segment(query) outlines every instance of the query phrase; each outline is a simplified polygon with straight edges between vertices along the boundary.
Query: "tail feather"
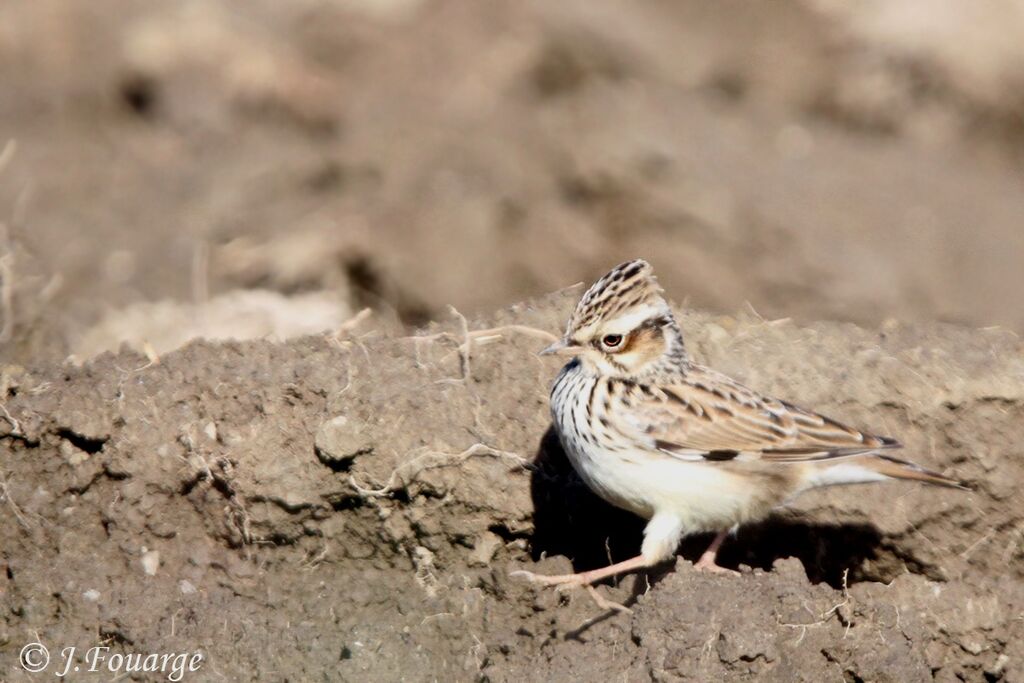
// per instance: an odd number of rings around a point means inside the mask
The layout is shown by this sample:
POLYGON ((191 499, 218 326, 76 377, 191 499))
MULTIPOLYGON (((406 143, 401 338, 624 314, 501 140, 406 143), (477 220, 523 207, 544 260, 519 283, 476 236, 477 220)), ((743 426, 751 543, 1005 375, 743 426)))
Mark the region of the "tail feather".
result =
POLYGON ((966 490, 971 490, 966 485, 959 481, 905 460, 888 455, 880 454, 875 454, 865 460, 865 465, 881 474, 891 478, 913 480, 941 486, 966 490))
POLYGON ((971 490, 959 481, 902 459, 887 454, 873 453, 849 458, 832 465, 829 461, 822 461, 808 473, 807 485, 813 486, 822 486, 876 482, 891 479, 913 480, 935 485, 966 490, 971 490))

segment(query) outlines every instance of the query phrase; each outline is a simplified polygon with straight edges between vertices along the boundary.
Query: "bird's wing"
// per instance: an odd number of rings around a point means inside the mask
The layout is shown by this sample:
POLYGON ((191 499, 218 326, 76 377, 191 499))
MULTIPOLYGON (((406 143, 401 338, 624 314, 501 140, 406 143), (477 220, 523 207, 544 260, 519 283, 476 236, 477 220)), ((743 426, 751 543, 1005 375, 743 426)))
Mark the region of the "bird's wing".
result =
POLYGON ((692 366, 686 375, 670 383, 645 386, 643 392, 633 392, 630 409, 619 414, 622 428, 657 450, 682 459, 710 461, 757 460, 768 462, 803 462, 858 455, 880 449, 901 447, 895 440, 862 432, 819 414, 776 399, 764 397, 724 375, 699 366, 692 366))

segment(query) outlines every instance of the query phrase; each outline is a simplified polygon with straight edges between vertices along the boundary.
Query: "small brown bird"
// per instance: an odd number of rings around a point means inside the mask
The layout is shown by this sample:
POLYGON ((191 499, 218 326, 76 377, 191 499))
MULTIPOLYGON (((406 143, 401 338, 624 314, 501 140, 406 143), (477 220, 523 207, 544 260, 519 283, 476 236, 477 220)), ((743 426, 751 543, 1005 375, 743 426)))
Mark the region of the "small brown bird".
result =
POLYGON ((727 571, 716 564, 717 551, 729 532, 741 524, 763 519, 774 509, 813 487, 904 479, 964 489, 956 480, 887 454, 901 445, 891 438, 869 434, 781 400, 763 396, 724 375, 690 361, 681 331, 647 261, 635 260, 619 265, 599 280, 583 296, 570 319, 564 338, 541 352, 574 356, 555 380, 550 400, 553 421, 565 452, 583 481, 605 501, 648 519, 640 556, 601 569, 562 576, 543 576, 523 571, 515 573, 544 585, 585 586, 609 576, 655 565, 673 557, 683 535, 716 531, 718 535, 696 565, 700 570, 727 571))

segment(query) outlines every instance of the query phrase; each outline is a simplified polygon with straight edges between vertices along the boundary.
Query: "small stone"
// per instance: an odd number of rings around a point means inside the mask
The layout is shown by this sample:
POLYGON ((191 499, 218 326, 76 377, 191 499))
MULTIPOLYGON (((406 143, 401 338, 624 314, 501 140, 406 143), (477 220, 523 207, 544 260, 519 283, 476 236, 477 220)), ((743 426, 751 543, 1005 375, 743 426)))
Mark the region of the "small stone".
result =
POLYGON ((192 583, 185 579, 179 580, 179 588, 180 592, 184 595, 188 595, 195 594, 198 590, 192 583))
POLYGON ((147 551, 142 554, 141 561, 142 566, 145 573, 150 576, 155 576, 158 570, 160 563, 160 553, 156 550, 151 551, 147 551))
POLYGON ((368 453, 373 450, 373 444, 370 440, 368 435, 364 433, 361 426, 342 415, 325 422, 320 426, 315 438, 315 450, 318 458, 326 465, 336 470, 347 470, 358 455, 368 453))
POLYGON ((98 590, 90 589, 82 593, 82 598, 89 602, 96 602, 101 598, 101 594, 98 590))
POLYGON ((484 531, 477 539, 473 549, 469 556, 469 562, 470 566, 488 566, 493 558, 499 547, 503 545, 502 539, 495 533, 488 531, 484 531))
POLYGON ((205 425, 204 430, 205 435, 212 441, 217 441, 218 432, 217 427, 215 423, 211 421, 205 425))
POLYGON ((76 466, 88 460, 90 455, 76 447, 69 441, 65 439, 60 442, 58 449, 60 453, 71 466, 76 466))
POLYGON ((177 528, 165 519, 158 519, 147 522, 146 527, 155 537, 165 539, 174 538, 177 534, 177 528))
POLYGON ((998 677, 1002 675, 1010 659, 1006 654, 1000 654, 997 658, 993 666, 985 672, 994 677, 998 677))

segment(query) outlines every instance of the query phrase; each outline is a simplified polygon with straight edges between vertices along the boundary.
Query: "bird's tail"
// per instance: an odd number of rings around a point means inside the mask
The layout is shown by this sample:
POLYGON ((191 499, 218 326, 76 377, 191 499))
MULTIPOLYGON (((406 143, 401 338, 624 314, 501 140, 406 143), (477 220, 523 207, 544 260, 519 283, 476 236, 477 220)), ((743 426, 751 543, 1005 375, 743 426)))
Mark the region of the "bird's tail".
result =
POLYGON ((902 459, 887 454, 871 453, 843 459, 837 462, 823 461, 809 472, 808 483, 812 486, 823 486, 874 482, 892 479, 913 480, 935 485, 966 490, 971 490, 960 481, 902 459))
POLYGON ((865 459, 869 467, 888 478, 920 481, 925 483, 964 490, 971 490, 966 485, 957 480, 902 459, 885 454, 875 454, 865 459))

